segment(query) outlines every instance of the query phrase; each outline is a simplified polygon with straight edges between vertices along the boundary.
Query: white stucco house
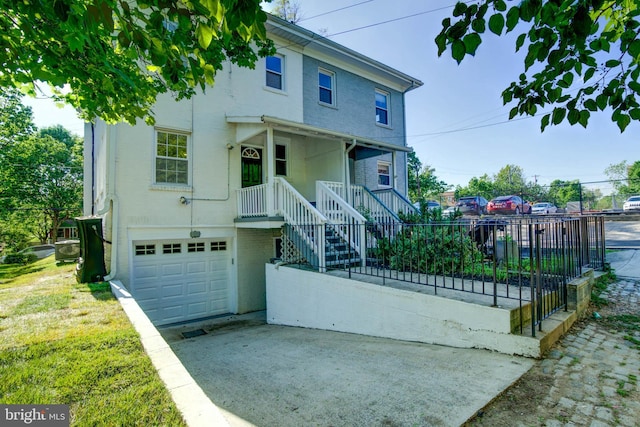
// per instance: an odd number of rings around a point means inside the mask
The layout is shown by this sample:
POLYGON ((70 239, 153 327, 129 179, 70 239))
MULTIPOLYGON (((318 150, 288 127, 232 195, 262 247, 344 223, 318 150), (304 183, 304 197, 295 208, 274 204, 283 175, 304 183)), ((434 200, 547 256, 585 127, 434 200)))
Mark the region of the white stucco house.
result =
MULTIPOLYGON (((105 239, 112 243, 105 246, 108 277, 121 280, 156 326, 229 313, 243 313, 265 309, 265 264, 282 255, 283 247, 291 248, 291 242, 282 242, 285 225, 321 222, 362 221, 358 207, 365 206, 373 216, 391 215, 400 208, 407 192, 405 110, 405 93, 423 85, 419 80, 307 30, 275 17, 269 17, 266 30, 277 46, 277 55, 259 60, 254 71, 229 64, 216 75, 216 85, 188 100, 176 102, 168 96, 160 98, 154 108, 156 125, 108 125, 99 121, 85 127, 85 163, 84 214, 102 216, 105 239), (386 201, 382 207, 370 205, 371 201, 386 201)), ((313 236, 302 236, 320 269, 326 268, 325 245, 313 236)))

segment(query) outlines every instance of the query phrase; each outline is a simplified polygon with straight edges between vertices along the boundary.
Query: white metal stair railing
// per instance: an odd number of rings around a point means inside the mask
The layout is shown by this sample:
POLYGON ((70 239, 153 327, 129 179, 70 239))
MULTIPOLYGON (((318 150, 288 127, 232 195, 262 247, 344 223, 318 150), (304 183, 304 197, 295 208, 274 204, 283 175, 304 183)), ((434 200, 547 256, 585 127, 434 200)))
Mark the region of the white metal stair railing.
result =
POLYGON ((273 189, 275 209, 294 230, 297 234, 311 250, 318 260, 319 270, 322 272, 326 271, 325 244, 325 238, 324 227, 328 220, 325 216, 310 203, 290 184, 284 179, 280 177, 275 177, 273 189))
POLYGON ((343 183, 337 182, 321 181, 323 185, 331 189, 339 196, 346 201, 369 221, 379 223, 400 222, 400 218, 373 193, 365 187, 360 185, 349 185, 350 191, 346 191, 343 183), (349 198, 347 193, 351 196, 349 198))
POLYGON ((391 188, 391 189, 376 190, 372 192, 380 201, 395 213, 398 214, 400 213, 405 214, 418 213, 418 209, 417 209, 403 196, 395 189, 391 188))
POLYGON ((334 225, 334 229, 341 238, 350 245, 353 249, 360 257, 360 262, 364 266, 366 262, 366 233, 365 228, 366 218, 350 205, 335 191, 331 188, 340 188, 331 183, 328 184, 323 181, 316 181, 316 205, 318 210, 326 217, 328 221, 334 225), (355 226, 352 232, 349 231, 350 226, 355 226))

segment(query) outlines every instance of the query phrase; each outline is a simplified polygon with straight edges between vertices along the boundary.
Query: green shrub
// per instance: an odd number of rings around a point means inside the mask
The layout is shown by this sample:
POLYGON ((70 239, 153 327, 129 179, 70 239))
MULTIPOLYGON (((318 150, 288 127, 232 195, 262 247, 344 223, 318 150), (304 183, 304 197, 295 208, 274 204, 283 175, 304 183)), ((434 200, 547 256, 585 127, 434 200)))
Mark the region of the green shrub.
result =
POLYGON ((436 274, 451 274, 457 272, 462 272, 463 268, 482 261, 482 254, 468 234, 468 228, 460 225, 448 224, 440 224, 425 226, 415 226, 407 225, 392 239, 379 239, 376 256, 383 261, 385 265, 394 270, 436 274))

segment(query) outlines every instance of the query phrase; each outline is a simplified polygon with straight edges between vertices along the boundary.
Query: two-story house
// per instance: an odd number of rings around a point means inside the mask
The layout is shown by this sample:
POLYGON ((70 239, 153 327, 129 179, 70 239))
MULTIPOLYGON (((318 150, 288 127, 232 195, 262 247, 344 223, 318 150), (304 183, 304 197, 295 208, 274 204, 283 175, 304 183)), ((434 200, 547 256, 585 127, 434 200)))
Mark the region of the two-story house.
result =
MULTIPOLYGON (((253 70, 229 64, 216 75, 216 84, 191 99, 177 102, 165 95, 155 105, 155 126, 98 123, 85 125, 85 214, 102 216, 105 238, 112 243, 105 246, 108 278, 117 278, 126 286, 156 325, 230 313, 242 313, 265 309, 265 263, 281 255, 283 247, 292 243, 282 241, 284 226, 321 221, 363 220, 357 209, 377 191, 376 201, 387 200, 385 208, 400 203, 407 190, 405 124, 405 94, 423 84, 416 79, 298 26, 272 16, 267 21, 268 36, 276 42, 277 55, 259 60, 253 70)), ((319 266, 325 268, 324 249, 309 239, 319 266)))

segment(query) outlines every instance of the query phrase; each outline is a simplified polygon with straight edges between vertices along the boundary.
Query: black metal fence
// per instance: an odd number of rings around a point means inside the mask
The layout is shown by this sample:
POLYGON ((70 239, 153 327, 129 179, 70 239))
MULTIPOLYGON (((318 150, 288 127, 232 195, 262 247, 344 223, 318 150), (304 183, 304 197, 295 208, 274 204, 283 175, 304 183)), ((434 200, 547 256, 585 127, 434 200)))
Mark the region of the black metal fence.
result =
MULTIPOLYGON (((494 306, 498 306, 501 299, 514 300, 525 313, 520 318, 530 318, 533 336, 537 325, 541 330, 541 321, 558 310, 567 309, 567 283, 581 275, 584 268, 603 269, 605 264, 604 219, 598 216, 568 217, 528 217, 500 217, 448 220, 424 224, 391 223, 298 225, 295 230, 290 226, 284 228, 284 239, 290 248, 283 257, 284 262, 322 271, 341 270, 350 276, 362 275, 405 282, 431 287, 436 295, 444 289, 492 296, 494 306), (350 237, 364 234, 367 242, 359 248, 349 245, 350 237), (322 248, 308 244, 309 236, 314 236, 314 242, 323 242, 322 248)), ((521 320, 521 333, 525 323, 521 320)))

